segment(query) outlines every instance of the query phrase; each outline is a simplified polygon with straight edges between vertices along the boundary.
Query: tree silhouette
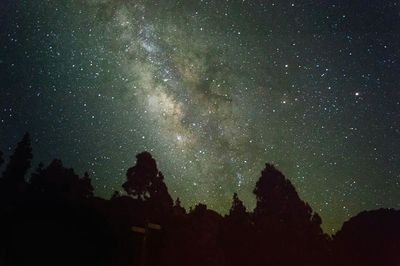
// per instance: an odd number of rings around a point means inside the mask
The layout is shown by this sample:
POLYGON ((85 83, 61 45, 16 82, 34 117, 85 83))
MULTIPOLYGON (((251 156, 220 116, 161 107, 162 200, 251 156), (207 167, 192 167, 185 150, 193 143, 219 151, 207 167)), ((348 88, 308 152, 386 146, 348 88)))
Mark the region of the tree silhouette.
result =
POLYGON ((173 213, 177 216, 184 216, 186 213, 185 207, 184 209, 181 205, 181 203, 180 198, 178 197, 175 202, 175 203, 173 207, 173 213))
POLYGON ((232 201, 232 205, 230 209, 229 216, 230 217, 231 217, 238 220, 243 220, 244 218, 248 216, 248 214, 246 210, 246 208, 243 203, 239 198, 237 194, 238 193, 234 193, 232 201))
POLYGON ((21 183, 25 181, 24 177, 31 166, 31 161, 33 157, 32 152, 30 135, 26 132, 22 139, 18 144, 13 154, 12 154, 4 172, 3 171, 2 178, 5 180, 11 181, 15 183, 21 183))
POLYGON ((278 170, 271 164, 266 164, 265 168, 262 172, 261 176, 257 182, 254 192, 257 201, 254 213, 256 221, 262 222, 261 221, 275 217, 281 221, 286 223, 290 223, 294 226, 298 227, 311 226, 318 232, 322 232, 321 227, 320 229, 321 220, 318 214, 313 212, 310 206, 300 199, 296 190, 289 180, 278 170))
POLYGON ((225 257, 229 265, 239 266, 240 265, 252 265, 252 261, 254 258, 252 251, 251 243, 254 235, 254 232, 250 214, 246 210, 246 208, 235 192, 232 201, 232 205, 228 214, 223 219, 220 231, 220 239, 222 248, 224 251, 225 257))
POLYGON ((67 199, 86 199, 93 196, 93 188, 91 184, 91 181, 87 173, 82 177, 77 175, 72 168, 68 169, 64 167, 61 160, 54 159, 47 168, 43 169, 43 164, 40 165, 32 175, 30 181, 32 192, 41 194, 44 196, 52 196, 67 199))
POLYGON ((266 164, 265 170, 263 170, 254 190, 257 201, 254 213, 255 224, 259 234, 258 245, 264 246, 270 250, 270 254, 266 254, 264 250, 259 250, 259 256, 266 256, 264 260, 272 264, 286 265, 290 265, 295 262, 299 265, 318 265, 320 259, 318 256, 323 253, 322 249, 326 247, 325 237, 320 226, 321 224, 321 219, 318 214, 314 213, 309 205, 300 199, 294 187, 288 179, 278 170, 272 164, 266 164))
POLYGON ((223 260, 222 251, 219 245, 218 238, 218 234, 222 217, 214 211, 207 209, 206 205, 201 203, 196 205, 192 211, 186 215, 185 219, 181 220, 181 216, 177 216, 178 223, 171 223, 166 236, 167 241, 163 248, 162 257, 163 265, 171 266, 190 265, 196 266, 209 265, 221 266, 224 265, 223 260))
MULTIPOLYGON (((187 213, 179 199, 173 204, 162 174, 157 168, 156 162, 149 152, 138 153, 136 165, 128 169, 123 187, 128 195, 122 195, 116 190, 110 200, 93 197, 93 189, 88 173, 81 177, 71 169, 65 168, 60 160, 54 160, 46 167, 41 163, 32 174, 29 182, 25 182, 25 176, 31 164, 32 152, 29 134, 25 134, 12 155, 0 180, 0 235, 4 236, 0 244, 0 265, 26 265, 30 264, 51 265, 55 263, 61 265, 134 265, 139 263, 141 251, 145 250, 147 255, 146 265, 199 265, 233 266, 246 265, 261 266, 265 265, 298 266, 340 265, 369 266, 375 265, 398 266, 400 249, 400 212, 393 210, 380 210, 364 212, 350 219, 332 239, 323 234, 321 227, 321 218, 307 203, 301 200, 295 188, 287 178, 271 164, 267 164, 255 186, 256 206, 253 212, 248 212, 238 194, 234 192, 229 213, 223 217, 203 204, 198 204, 187 213), (142 243, 146 234, 146 250, 142 243), (132 232, 132 225, 139 231, 132 232), (59 260, 67 255, 67 259, 59 260)), ((0 151, 0 166, 4 161, 0 151)))
POLYGON ((3 171, 2 177, 0 180, 0 194, 1 204, 13 204, 17 201, 20 200, 24 193, 27 185, 25 180, 25 176, 28 170, 31 166, 31 161, 33 157, 32 152, 30 136, 27 132, 18 144, 14 152, 10 157, 9 161, 4 172, 3 171))
POLYGON ((137 160, 136 165, 128 169, 126 176, 127 176, 127 181, 122 186, 127 193, 127 194, 140 201, 151 203, 152 207, 171 208, 173 204, 171 196, 169 195, 167 187, 164 182, 164 177, 161 172, 157 168, 156 161, 152 157, 150 153, 146 152, 142 152, 136 156, 137 160))
POLYGON ((3 155, 2 151, 0 149, 0 168, 1 166, 4 162, 3 155))
POLYGON ((172 198, 168 192, 168 189, 164 181, 164 177, 162 173, 160 171, 158 176, 159 177, 154 179, 149 187, 150 201, 152 203, 153 207, 159 207, 163 209, 168 209, 172 208, 173 204, 173 202, 172 198))

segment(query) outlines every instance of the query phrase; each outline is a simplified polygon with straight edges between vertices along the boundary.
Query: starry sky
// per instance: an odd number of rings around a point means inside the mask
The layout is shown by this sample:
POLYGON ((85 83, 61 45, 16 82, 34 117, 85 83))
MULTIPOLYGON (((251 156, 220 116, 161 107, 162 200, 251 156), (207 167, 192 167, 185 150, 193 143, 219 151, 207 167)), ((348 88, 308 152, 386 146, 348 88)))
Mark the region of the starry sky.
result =
POLYGON ((121 190, 127 168, 135 164, 135 155, 144 150, 150 151, 155 158, 173 197, 179 196, 186 207, 202 202, 223 214, 228 211, 233 193, 237 192, 251 211, 256 201, 252 191, 266 162, 273 162, 292 181, 299 193, 322 217, 324 230, 330 233, 338 229, 345 220, 362 210, 384 207, 400 208, 400 1, 321 1, 303 0, 295 1, 239 0, 212 1, 98 0, 20 1, 2 0, 0 4, 0 149, 8 156, 25 131, 30 131, 33 141, 35 164, 58 158, 81 174, 88 170, 98 196, 109 198, 114 190, 121 190))

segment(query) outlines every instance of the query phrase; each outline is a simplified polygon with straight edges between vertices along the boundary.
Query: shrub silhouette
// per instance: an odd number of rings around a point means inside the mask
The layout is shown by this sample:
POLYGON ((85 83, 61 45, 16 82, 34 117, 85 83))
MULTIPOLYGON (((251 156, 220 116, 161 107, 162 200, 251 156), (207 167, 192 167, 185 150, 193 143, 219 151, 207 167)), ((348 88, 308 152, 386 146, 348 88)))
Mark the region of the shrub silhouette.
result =
POLYGON ((86 199, 93 196, 93 188, 91 184, 91 180, 86 172, 83 177, 79 177, 72 168, 68 169, 64 167, 61 160, 55 159, 50 163, 48 167, 44 168, 42 163, 32 175, 30 181, 30 187, 32 192, 41 194, 47 197, 51 196, 56 197, 61 197, 65 199, 70 199, 74 200, 81 199, 86 199))

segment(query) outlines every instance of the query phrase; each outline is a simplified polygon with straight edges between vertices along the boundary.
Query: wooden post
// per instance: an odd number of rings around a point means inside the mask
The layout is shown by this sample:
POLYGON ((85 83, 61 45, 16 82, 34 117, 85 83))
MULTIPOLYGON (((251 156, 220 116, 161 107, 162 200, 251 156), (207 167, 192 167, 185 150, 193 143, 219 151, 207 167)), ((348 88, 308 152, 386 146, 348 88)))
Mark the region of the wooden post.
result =
POLYGON ((147 241, 148 235, 150 231, 149 229, 157 230, 161 230, 161 226, 157 224, 149 223, 147 223, 145 227, 132 226, 131 229, 134 232, 139 233, 143 235, 142 245, 141 254, 140 265, 142 266, 146 266, 146 259, 147 251, 146 253, 147 245, 147 241))

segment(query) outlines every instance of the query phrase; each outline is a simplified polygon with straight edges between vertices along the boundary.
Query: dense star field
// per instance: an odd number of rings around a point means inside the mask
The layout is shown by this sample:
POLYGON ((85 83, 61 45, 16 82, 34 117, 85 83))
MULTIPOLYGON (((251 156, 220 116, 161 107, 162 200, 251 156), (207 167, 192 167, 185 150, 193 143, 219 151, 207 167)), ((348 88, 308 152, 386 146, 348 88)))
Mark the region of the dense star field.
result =
POLYGON ((186 207, 202 202, 221 213, 227 213, 235 191, 251 210, 256 202, 252 190, 266 162, 272 162, 292 181, 301 196, 322 216, 324 229, 328 232, 338 229, 345 220, 362 210, 384 207, 400 208, 400 77, 400 4, 395 1, 202 1, 153 1, 105 0, 15 1, 0 1, 0 149, 8 156, 26 130, 32 134, 35 164, 57 158, 80 173, 88 170, 98 195, 108 199, 114 190, 122 190, 126 169, 135 164, 135 154, 145 150, 150 151, 155 158, 173 197, 179 196, 186 207))

